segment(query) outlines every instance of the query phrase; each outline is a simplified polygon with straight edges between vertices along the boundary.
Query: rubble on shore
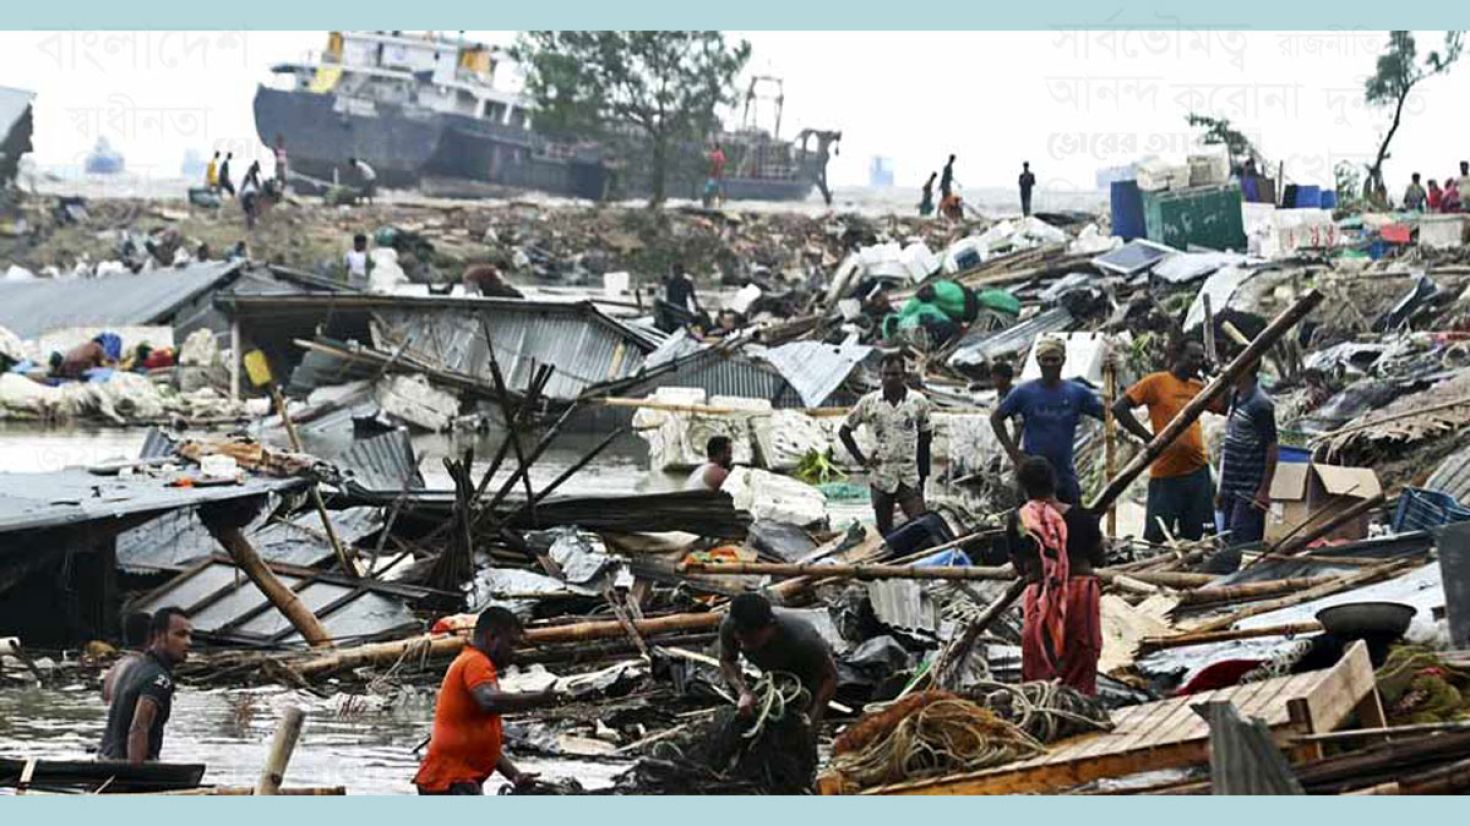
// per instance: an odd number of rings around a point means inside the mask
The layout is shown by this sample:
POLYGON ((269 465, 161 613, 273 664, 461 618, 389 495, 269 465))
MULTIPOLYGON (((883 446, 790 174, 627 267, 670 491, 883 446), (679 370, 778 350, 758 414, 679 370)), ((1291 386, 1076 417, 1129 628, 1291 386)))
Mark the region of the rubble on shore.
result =
MULTIPOLYGON (((0 256, 41 276, 0 285, 0 292, 62 288, 68 277, 122 293, 158 278, 198 284, 127 314, 66 322, 74 341, 128 326, 131 345, 167 335, 179 356, 166 371, 120 369, 99 381, 51 384, 38 366, 60 326, 1 333, 0 409, 5 417, 189 428, 188 438, 151 437, 142 457, 32 478, 0 473, 0 590, 51 581, 73 555, 92 561, 65 570, 94 600, 88 636, 110 637, 120 608, 184 607, 209 645, 179 676, 198 686, 272 682, 350 698, 386 698, 432 685, 464 641, 465 615, 502 603, 527 621, 526 649, 507 686, 562 685, 579 700, 526 726, 510 747, 629 764, 617 791, 978 793, 1134 791, 1126 777, 1156 771, 1150 791, 1199 792, 1239 780, 1205 772, 1214 749, 1241 748, 1250 716, 1295 759, 1291 780, 1308 793, 1415 793, 1461 789, 1470 608, 1465 587, 1470 475, 1463 471, 1470 407, 1470 249, 1424 215, 1352 215, 1243 203, 1223 180, 1175 191, 1199 210, 1239 210, 1239 236, 1228 248, 1166 228, 1118 238, 1104 216, 1045 216, 955 224, 925 219, 458 204, 335 208, 284 201, 265 216, 246 256, 228 264, 185 262, 160 249, 225 248, 239 232, 211 213, 120 200, 69 208, 41 198, 21 208, 27 230, 6 238, 0 256), (1263 359, 1296 489, 1280 491, 1265 544, 1234 548, 1218 537, 1151 545, 1140 540, 1143 484, 1120 475, 1138 448, 1108 449, 1101 425, 1078 433, 1084 501, 1112 491, 1100 696, 1085 699, 1019 680, 1019 612, 998 526, 1015 502, 1006 459, 989 426, 996 364, 1031 379, 1038 336, 1066 338, 1068 379, 1121 388, 1156 366, 1171 336, 1209 341, 1221 366, 1312 297, 1263 359), (760 747, 718 740, 730 717, 711 642, 729 597, 754 588, 811 620, 838 653, 839 690, 812 757, 768 769, 789 733, 779 718, 760 747), (865 499, 863 479, 834 434, 848 406, 877 385, 877 358, 902 348, 936 411, 936 469, 924 492, 935 518, 887 541, 866 525, 832 518, 836 503, 865 499), (651 470, 690 471, 711 434, 731 436, 739 466, 723 491, 581 497, 561 489, 627 429, 648 443, 651 470), (445 461, 450 487, 426 487, 410 435, 489 425, 508 426, 491 456, 460 453, 445 461), (661 319, 652 287, 678 262, 738 320, 661 319), (372 228, 406 283, 373 286, 338 277, 343 238, 372 228), (1343 630, 1323 608, 1383 601, 1408 606, 1410 621, 1388 638, 1343 630), (534 487, 529 472, 550 444, 575 428, 608 435, 552 483, 534 487), (482 262, 502 268, 525 298, 429 294, 482 262), (294 427, 349 433, 347 449, 318 457, 293 446, 294 427), (925 734, 974 745, 930 762, 908 760, 900 745, 925 734), (138 270, 99 272, 134 232, 149 238, 138 270), (241 365, 255 351, 290 398, 279 407, 241 365), (932 290, 939 281, 964 286, 968 304, 949 317, 932 290), (1204 700, 1234 705, 1197 719, 1187 706, 1204 700), (1406 725, 1390 747, 1373 745, 1386 728, 1406 725), (591 285, 574 297, 544 289, 591 285), (1326 526, 1352 507, 1361 519, 1326 526)), ((43 683, 105 663, 107 651, 23 632, 11 653, 0 652, 0 685, 43 683)), ((1206 438, 1218 456, 1221 419, 1205 413, 1206 438)))

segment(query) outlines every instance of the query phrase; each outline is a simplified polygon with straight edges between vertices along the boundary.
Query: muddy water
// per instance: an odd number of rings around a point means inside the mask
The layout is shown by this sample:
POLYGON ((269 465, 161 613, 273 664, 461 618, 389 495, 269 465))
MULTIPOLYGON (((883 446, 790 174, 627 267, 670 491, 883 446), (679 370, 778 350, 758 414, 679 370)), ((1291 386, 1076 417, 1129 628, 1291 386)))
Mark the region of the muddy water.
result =
MULTIPOLYGON (((307 712, 306 723, 286 774, 287 786, 344 786, 349 794, 413 794, 411 780, 419 762, 412 750, 428 737, 432 716, 432 694, 422 693, 390 707, 339 697, 326 700, 280 689, 198 691, 185 688, 177 692, 161 755, 167 762, 207 764, 203 783, 224 786, 253 786, 259 777, 275 727, 286 706, 297 705, 307 712)), ((95 690, 78 685, 60 689, 0 689, 0 755, 63 759, 88 759, 99 741, 107 712, 95 690)), ((547 779, 576 778, 586 789, 605 787, 629 765, 625 762, 555 759, 510 753, 521 769, 540 772, 547 779)), ((493 793, 503 781, 498 776, 487 783, 487 792, 493 793)))
MULTIPOLYGON (((341 786, 356 794, 410 793, 418 760, 412 750, 427 738, 432 721, 432 695, 426 692, 388 706, 375 700, 324 699, 280 689, 179 690, 162 753, 168 762, 200 762, 208 765, 204 783, 248 787, 256 782, 277 720, 285 707, 295 703, 308 711, 307 723, 287 773, 288 786, 341 786)), ((99 741, 107 712, 95 690, 79 684, 63 688, 0 688, 0 755, 85 760, 99 741)), ((146 433, 141 429, 48 429, 0 424, 0 471, 39 472, 136 456, 146 433)), ((620 440, 558 490, 569 494, 604 495, 677 490, 685 474, 649 472, 644 442, 631 436, 620 440)), ((422 470, 431 488, 450 485, 441 460, 473 445, 479 463, 491 457, 500 440, 494 436, 419 435, 413 439, 422 470)), ((607 785, 628 763, 511 753, 517 763, 550 779, 575 778, 590 790, 607 785)), ((571 466, 601 439, 597 434, 566 434, 532 467, 532 483, 538 490, 571 466)), ((831 510, 834 527, 856 518, 871 522, 866 504, 834 504, 831 510)), ((492 792, 499 779, 486 784, 492 792)))

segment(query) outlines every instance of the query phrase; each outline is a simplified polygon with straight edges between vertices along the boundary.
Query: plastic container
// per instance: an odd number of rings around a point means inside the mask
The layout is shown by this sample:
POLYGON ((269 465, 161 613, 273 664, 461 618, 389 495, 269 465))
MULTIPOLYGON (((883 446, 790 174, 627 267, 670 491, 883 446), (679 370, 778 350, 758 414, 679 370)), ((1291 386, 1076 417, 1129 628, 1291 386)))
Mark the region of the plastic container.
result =
POLYGON ((1309 463, 1312 455, 1309 449, 1284 445, 1278 445, 1278 461, 1289 463, 1309 463))
POLYGON ((1294 206, 1301 208, 1320 208, 1321 198, 1321 187, 1314 185, 1298 185, 1294 206))
POLYGON ((1136 180, 1114 181, 1110 186, 1111 235, 1129 240, 1146 236, 1146 226, 1142 196, 1136 180))
POLYGON ((1470 508, 1462 507, 1453 496, 1437 491, 1409 487, 1402 490, 1392 524, 1394 533, 1418 530, 1426 530, 1451 523, 1470 520, 1470 508))

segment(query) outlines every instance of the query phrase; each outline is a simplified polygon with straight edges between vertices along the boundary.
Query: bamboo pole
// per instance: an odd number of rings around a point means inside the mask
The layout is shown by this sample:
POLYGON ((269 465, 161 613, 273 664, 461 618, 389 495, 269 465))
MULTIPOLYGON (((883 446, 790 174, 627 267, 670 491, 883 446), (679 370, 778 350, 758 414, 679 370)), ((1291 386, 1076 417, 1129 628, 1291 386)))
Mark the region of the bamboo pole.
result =
POLYGON ((1271 322, 1260 335, 1217 376, 1209 382, 1141 452, 1116 476, 1088 507, 1094 513, 1099 513, 1110 507, 1136 477, 1146 469, 1219 397, 1233 384, 1239 375, 1256 362, 1287 332, 1322 302, 1323 294, 1314 288, 1271 322))
POLYGON ((286 709, 282 719, 276 729, 264 769, 255 789, 255 794, 273 796, 279 794, 287 765, 296 745, 304 720, 304 713, 300 708, 292 706, 286 709))
POLYGON ((1179 605, 1195 605, 1248 600, 1298 591, 1317 586, 1332 581, 1336 577, 1328 576, 1293 578, 1246 583, 1238 585, 1199 588, 1179 594, 1179 605))
MULTIPOLYGON (((341 542, 330 520, 317 482, 313 481, 310 486, 309 493, 323 528, 324 533, 344 573, 355 578, 362 575, 351 556, 341 542)), ((272 383, 270 392, 278 411, 292 450, 298 453, 304 452, 300 438, 293 422, 288 414, 285 401, 278 386, 272 383)))
MULTIPOLYGON (((1117 371, 1110 357, 1103 367, 1104 395, 1105 472, 1107 478, 1112 479, 1117 471, 1117 423, 1112 409, 1117 397, 1117 371)), ((1106 516, 1106 535, 1110 538, 1115 538, 1117 534, 1117 520, 1116 507, 1110 504, 1106 516)))
POLYGON ((1271 549, 1267 555, 1272 556, 1289 556, 1307 548, 1311 543, 1359 517, 1384 503, 1386 498, 1384 493, 1380 492, 1374 496, 1358 501, 1335 516, 1303 534, 1286 539, 1271 549))
POLYGON ((1410 560, 1397 561, 1347 574, 1291 595, 1261 603, 1204 623, 1190 630, 1194 632, 1216 631, 1230 628, 1234 623, 1246 618, 1311 601, 1376 580, 1386 578, 1416 563, 1410 560))
POLYGON ((1024 592, 1028 584, 1024 579, 1016 579, 999 598, 985 609, 973 622, 968 625, 962 635, 953 646, 945 650, 931 672, 931 682, 941 687, 948 685, 948 678, 958 672, 968 658, 975 643, 983 633, 995 620, 1006 612, 1024 592))
MULTIPOLYGON (((346 648, 300 662, 295 669, 305 677, 333 671, 392 661, 419 647, 426 647, 426 657, 445 657, 457 654, 466 644, 467 638, 458 634, 438 635, 424 634, 405 639, 346 648)), ((570 643, 625 637, 627 632, 621 622, 614 620, 584 622, 525 630, 522 640, 527 645, 570 643)), ((632 622, 633 626, 644 638, 665 634, 714 629, 723 619, 723 613, 683 613, 632 622)))
POLYGON ((1143 637, 1137 646, 1140 654, 1166 649, 1195 646, 1236 640, 1319 632, 1323 630, 1319 622, 1309 621, 1256 628, 1198 633, 1186 633, 1172 636, 1158 637, 1143 637))
MULTIPOLYGON (((820 578, 971 580, 1008 581, 1018 577, 1012 566, 930 566, 875 564, 764 563, 758 562, 706 562, 688 561, 680 564, 677 569, 681 572, 731 576, 766 575, 785 577, 820 578)), ((1120 572, 1104 568, 1094 573, 1105 582, 1112 583, 1122 578, 1158 586, 1193 588, 1215 580, 1214 575, 1183 572, 1120 572)))
POLYGON ((332 647, 331 638, 315 615, 308 609, 295 592, 285 586, 266 565, 238 527, 211 527, 214 537, 229 553, 236 563, 251 581, 282 614, 312 647, 332 647))

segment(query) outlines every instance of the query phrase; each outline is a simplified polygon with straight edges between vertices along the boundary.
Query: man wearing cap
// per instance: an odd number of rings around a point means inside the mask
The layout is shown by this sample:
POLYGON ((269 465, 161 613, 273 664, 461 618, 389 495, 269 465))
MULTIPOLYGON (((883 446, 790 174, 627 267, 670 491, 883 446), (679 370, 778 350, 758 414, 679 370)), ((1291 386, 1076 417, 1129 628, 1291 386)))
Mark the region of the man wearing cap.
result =
POLYGON ((837 672, 831 649, 824 638, 807 622, 788 613, 775 611, 763 595, 747 592, 736 596, 731 602, 729 614, 719 628, 721 673, 738 696, 738 709, 741 715, 753 714, 757 698, 745 681, 738 660, 740 654, 763 672, 787 672, 798 678, 810 696, 809 718, 814 732, 829 702, 836 692, 837 672))
POLYGON ((991 424, 997 438, 1018 470, 1025 456, 1041 456, 1049 461, 1057 475, 1057 499, 1070 504, 1079 504, 1081 493, 1074 464, 1074 447, 1077 426, 1083 414, 1102 420, 1105 408, 1097 394, 1079 382, 1063 380, 1061 376, 1066 350, 1063 340, 1054 336, 1039 339, 1035 347, 1042 378, 1020 384, 1001 400, 991 417, 991 424), (1005 422, 1018 415, 1023 418, 1021 445, 1017 445, 1005 422))

